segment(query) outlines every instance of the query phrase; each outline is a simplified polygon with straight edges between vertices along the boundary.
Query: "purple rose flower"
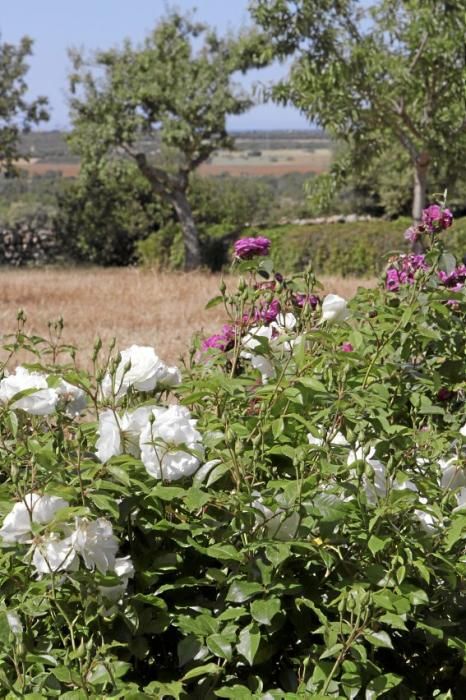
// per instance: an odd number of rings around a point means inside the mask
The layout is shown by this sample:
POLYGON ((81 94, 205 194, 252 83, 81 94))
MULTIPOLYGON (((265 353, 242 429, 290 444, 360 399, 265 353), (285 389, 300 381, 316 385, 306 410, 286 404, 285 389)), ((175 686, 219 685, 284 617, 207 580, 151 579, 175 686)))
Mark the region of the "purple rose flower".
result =
POLYGON ((265 237, 256 237, 258 238, 249 237, 235 241, 234 248, 235 257, 242 260, 247 260, 257 256, 266 256, 269 252, 271 241, 265 237))
POLYGON ((437 398, 441 401, 447 401, 453 398, 455 394, 454 393, 454 392, 445 387, 441 387, 437 393, 437 398))
POLYGON ((224 325, 221 333, 212 335, 204 340, 202 344, 202 350, 206 351, 213 348, 225 351, 231 348, 234 343, 235 337, 235 328, 230 325, 224 325))
POLYGON ((389 268, 386 273, 386 290, 395 292, 399 290, 400 280, 398 272, 395 268, 389 268))
POLYGON ((301 308, 308 304, 314 311, 320 303, 320 299, 316 295, 310 294, 309 295, 302 293, 294 293, 293 296, 293 303, 297 306, 301 308))
POLYGON ((448 228, 452 225, 453 219, 452 212, 448 209, 444 209, 438 205, 433 204, 423 210, 422 217, 422 222, 431 233, 437 233, 448 228))
POLYGON ((462 264, 453 270, 449 275, 443 271, 438 271, 438 277, 443 286, 447 287, 453 291, 460 291, 463 287, 466 281, 466 265, 462 264))
POLYGON ((351 343, 349 342, 343 342, 340 349, 344 352, 351 352, 353 351, 353 347, 351 343))
POLYGON ((254 311, 254 321, 259 322, 270 323, 275 321, 280 312, 281 308, 280 303, 276 298, 269 303, 265 303, 258 309, 254 311))
POLYGON ((410 241, 408 242, 414 243, 420 237, 421 233, 421 231, 419 231, 418 227, 412 226, 405 231, 404 236, 405 240, 410 241))

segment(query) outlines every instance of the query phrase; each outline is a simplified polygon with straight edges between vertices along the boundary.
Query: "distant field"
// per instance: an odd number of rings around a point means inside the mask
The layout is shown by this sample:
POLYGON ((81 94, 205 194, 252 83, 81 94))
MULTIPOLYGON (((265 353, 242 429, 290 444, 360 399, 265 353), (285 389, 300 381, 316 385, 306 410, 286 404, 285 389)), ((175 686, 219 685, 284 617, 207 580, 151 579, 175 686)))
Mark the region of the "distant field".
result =
MULTIPOLYGON (((5 334, 15 330, 17 309, 24 309, 28 317, 28 331, 44 336, 48 333, 47 322, 62 316, 65 322, 64 341, 79 346, 79 365, 89 367, 93 344, 98 335, 107 344, 115 335, 120 350, 134 343, 153 345, 162 359, 174 363, 187 354, 191 338, 197 330, 209 335, 217 331, 226 320, 222 307, 218 306, 206 311, 205 306, 208 300, 217 294, 221 276, 203 273, 160 273, 155 271, 132 268, 109 269, 93 268, 87 269, 25 269, 21 270, 3 269, 0 278, 0 327, 5 334)), ((328 277, 322 277, 326 292, 336 292, 347 298, 351 297, 359 286, 372 286, 375 280, 328 277)), ((227 284, 235 285, 235 280, 227 278, 227 284)), ((33 356, 29 355, 21 360, 33 361, 33 356)))
MULTIPOLYGON (((332 159, 332 150, 328 148, 317 147, 313 150, 298 148, 279 149, 273 148, 259 150, 249 153, 244 150, 229 152, 220 152, 211 158, 209 162, 202 165, 199 169, 201 175, 214 176, 226 173, 235 176, 249 176, 274 175, 278 176, 293 172, 318 174, 328 170, 332 159)), ((28 162, 22 161, 18 164, 29 173, 35 175, 43 175, 49 172, 59 172, 65 177, 76 177, 79 173, 79 162, 56 162, 45 158, 33 158, 28 162)))

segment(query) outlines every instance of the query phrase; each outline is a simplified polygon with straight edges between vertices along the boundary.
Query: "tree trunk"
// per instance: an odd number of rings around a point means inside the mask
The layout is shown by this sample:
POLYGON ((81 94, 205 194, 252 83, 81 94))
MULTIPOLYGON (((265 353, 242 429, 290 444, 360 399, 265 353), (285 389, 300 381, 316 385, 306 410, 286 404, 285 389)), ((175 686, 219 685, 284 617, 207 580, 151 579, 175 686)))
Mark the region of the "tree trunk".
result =
POLYGON ((201 251, 198 231, 194 220, 191 207, 184 192, 177 190, 172 196, 171 200, 177 217, 182 229, 183 233, 185 252, 185 270, 192 270, 201 266, 201 251))
MULTIPOLYGON (((418 225, 422 219, 422 212, 426 205, 427 174, 430 162, 430 157, 428 153, 422 151, 416 159, 414 163, 414 184, 413 197, 412 216, 414 225, 418 225)), ((420 253, 424 252, 424 247, 421 240, 418 240, 413 243, 412 249, 414 253, 420 253)))

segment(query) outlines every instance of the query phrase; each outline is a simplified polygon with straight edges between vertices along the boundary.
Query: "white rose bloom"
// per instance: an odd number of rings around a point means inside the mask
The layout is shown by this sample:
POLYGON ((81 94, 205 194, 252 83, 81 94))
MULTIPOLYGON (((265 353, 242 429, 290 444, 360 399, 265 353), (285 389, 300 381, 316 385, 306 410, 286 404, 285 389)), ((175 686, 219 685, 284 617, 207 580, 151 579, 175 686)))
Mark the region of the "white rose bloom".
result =
POLYGON ((274 330, 273 324, 268 325, 270 326, 252 327, 247 335, 243 339, 242 344, 245 350, 241 351, 240 356, 245 359, 250 360, 254 368, 259 370, 261 374, 263 383, 267 383, 267 381, 275 376, 275 370, 271 361, 268 357, 251 352, 261 344, 260 338, 264 338, 271 343, 274 330))
POLYGON ((329 294, 324 299, 322 303, 322 314, 321 321, 326 321, 330 323, 339 323, 348 319, 350 315, 347 306, 347 301, 343 298, 335 294, 329 294))
POLYGON ((126 453, 130 454, 136 457, 140 456, 139 440, 141 432, 146 426, 154 407, 150 406, 145 407, 143 406, 131 412, 125 412, 122 416, 118 416, 110 409, 102 412, 99 417, 99 425, 98 430, 99 438, 96 443, 96 453, 100 461, 104 463, 108 461, 111 457, 126 453))
POLYGON ((53 533, 35 541, 33 549, 32 563, 39 575, 53 573, 67 570, 76 571, 79 567, 79 562, 76 553, 73 548, 71 537, 61 539, 57 534, 53 533))
POLYGON ((197 420, 191 418, 189 410, 185 407, 174 405, 167 408, 157 408, 153 410, 154 421, 148 423, 142 432, 140 437, 141 459, 148 473, 158 479, 173 481, 191 475, 197 470, 204 455, 201 434, 196 430, 197 420), (186 446, 191 452, 176 448, 180 446, 186 446))
POLYGON ((117 576, 121 579, 121 583, 114 586, 99 586, 100 593, 112 602, 116 602, 122 598, 127 588, 129 579, 134 577, 135 570, 130 556, 115 558, 115 564, 114 571, 117 576))
MULTIPOLYGON (((120 352, 121 359, 113 379, 113 387, 117 398, 123 397, 131 386, 137 391, 152 392, 161 381, 164 387, 179 384, 181 380, 181 375, 175 367, 167 367, 159 358, 152 347, 133 345, 127 349, 120 352), (129 364, 129 370, 124 371, 129 364)), ((102 383, 102 393, 105 398, 112 394, 112 377, 107 373, 102 383)))
POLYGON ((60 382, 55 389, 59 397, 60 403, 63 403, 66 412, 71 416, 77 416, 85 410, 87 405, 87 398, 84 390, 74 385, 69 383, 63 379, 60 379, 60 382))
POLYGON ((462 436, 466 437, 466 423, 461 427, 460 431, 459 431, 462 436))
POLYGON ((442 470, 441 483, 441 487, 445 489, 452 489, 452 490, 463 487, 466 487, 466 469, 462 468, 456 457, 452 457, 447 460, 440 459, 438 463, 442 470))
POLYGON ((275 370, 271 361, 267 357, 260 355, 251 355, 251 362, 252 366, 260 372, 263 384, 267 383, 269 379, 273 378, 275 375, 275 370))
POLYGON ((19 617, 16 612, 8 611, 7 610, 6 615, 7 621, 11 631, 13 634, 18 636, 23 633, 23 626, 19 617))
POLYGON ((158 373, 157 385, 161 388, 169 389, 180 384, 182 380, 181 371, 175 366, 168 366, 162 363, 158 373))
POLYGON ((288 313, 284 314, 280 313, 277 317, 275 322, 271 322, 271 326, 274 326, 280 330, 287 332, 291 331, 296 327, 297 321, 296 317, 292 313, 288 313))
POLYGON ((299 514, 295 511, 291 513, 288 517, 284 517, 285 512, 283 508, 279 507, 274 511, 264 505, 260 497, 252 503, 253 508, 257 511, 256 516, 256 523, 263 524, 269 537, 275 539, 283 541, 288 541, 295 538, 298 530, 300 519, 299 514))
POLYGON ((15 373, 4 378, 0 383, 0 401, 5 403, 9 401, 17 394, 23 391, 35 389, 34 392, 15 401, 12 405, 12 409, 21 409, 32 415, 49 415, 54 412, 59 398, 58 392, 54 389, 48 387, 47 381, 45 375, 35 372, 31 372, 22 366, 16 368, 15 373))
MULTIPOLYGON (((330 441, 330 445, 335 446, 349 447, 349 444, 344 436, 339 430, 330 441)), ((323 446, 325 442, 324 438, 319 438, 315 437, 310 433, 307 434, 308 441, 310 445, 323 446)))
POLYGON ((458 491, 456 495, 458 506, 453 510, 459 510, 465 508, 466 508, 466 487, 461 487, 458 491))
POLYGON ((60 509, 69 506, 68 502, 59 497, 46 495, 42 496, 36 493, 30 493, 25 496, 23 501, 16 503, 8 515, 6 516, 0 529, 0 535, 4 541, 10 543, 17 542, 22 543, 30 541, 32 535, 31 526, 31 522, 42 524, 46 524, 53 520, 54 516, 60 509))
POLYGON ((76 526, 74 531, 70 537, 72 546, 75 552, 81 555, 87 568, 91 569, 97 568, 101 573, 105 574, 109 570, 114 570, 116 553, 119 545, 117 538, 113 534, 112 524, 106 518, 98 518, 97 520, 91 521, 86 518, 76 518, 76 526))
POLYGON ((375 505, 379 499, 387 496, 389 490, 402 490, 407 489, 413 491, 418 491, 416 486, 411 480, 406 480, 401 483, 391 478, 387 475, 385 465, 377 459, 374 459, 375 452, 375 448, 371 447, 365 456, 364 448, 360 447, 350 452, 347 462, 348 466, 354 462, 360 460, 371 466, 374 472, 372 479, 365 475, 363 478, 363 487, 369 504, 375 505))

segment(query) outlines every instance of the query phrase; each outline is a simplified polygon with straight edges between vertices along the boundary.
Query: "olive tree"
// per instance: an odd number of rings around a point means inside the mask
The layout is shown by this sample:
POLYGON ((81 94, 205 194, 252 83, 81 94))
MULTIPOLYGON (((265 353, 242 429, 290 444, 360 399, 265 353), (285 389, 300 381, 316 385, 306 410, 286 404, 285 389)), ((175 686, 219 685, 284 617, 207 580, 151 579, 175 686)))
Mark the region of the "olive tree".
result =
POLYGON ((156 194, 171 205, 183 231, 186 269, 192 269, 200 265, 201 255, 198 231, 188 197, 189 176, 218 149, 232 147, 232 140, 226 130, 226 116, 241 114, 253 105, 251 96, 238 88, 234 81, 234 73, 263 65, 265 52, 260 35, 255 32, 222 39, 210 28, 174 13, 163 19, 141 45, 135 47, 129 40, 120 48, 97 52, 89 61, 78 51, 71 52, 74 73, 70 76, 71 94, 70 102, 73 130, 70 141, 72 146, 81 157, 83 175, 105 161, 122 155, 131 158, 148 181, 156 194))
POLYGON ((28 87, 25 78, 29 66, 25 60, 32 52, 33 41, 27 35, 19 41, 18 45, 0 41, 0 172, 13 173, 15 169, 15 162, 21 155, 19 142, 22 131, 28 130, 32 125, 48 119, 48 114, 46 109, 47 99, 43 96, 33 100, 27 100, 28 87))
POLYGON ((348 146, 350 168, 365 169, 369 161, 391 151, 396 143, 409 155, 414 179, 412 214, 415 221, 419 220, 425 204, 429 170, 439 161, 455 163, 466 144, 466 12, 463 0, 378 0, 364 3, 356 0, 252 0, 252 13, 259 25, 268 32, 277 56, 296 56, 288 79, 274 88, 275 99, 292 103, 335 138, 348 146))

